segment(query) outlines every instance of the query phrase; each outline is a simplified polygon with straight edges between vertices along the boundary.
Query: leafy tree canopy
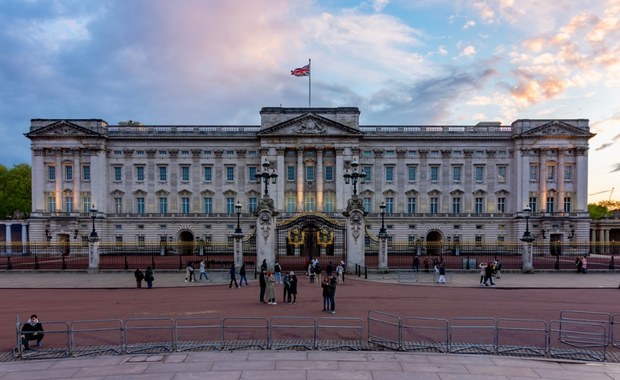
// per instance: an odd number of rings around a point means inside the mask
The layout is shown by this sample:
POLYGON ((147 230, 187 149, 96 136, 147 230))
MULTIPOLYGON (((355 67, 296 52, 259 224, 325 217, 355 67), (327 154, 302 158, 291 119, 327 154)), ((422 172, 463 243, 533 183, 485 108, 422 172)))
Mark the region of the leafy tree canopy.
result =
POLYGON ((0 164, 0 219, 11 218, 21 219, 29 217, 32 203, 31 200, 31 168, 29 164, 22 163, 15 166, 9 170, 5 165, 0 164))

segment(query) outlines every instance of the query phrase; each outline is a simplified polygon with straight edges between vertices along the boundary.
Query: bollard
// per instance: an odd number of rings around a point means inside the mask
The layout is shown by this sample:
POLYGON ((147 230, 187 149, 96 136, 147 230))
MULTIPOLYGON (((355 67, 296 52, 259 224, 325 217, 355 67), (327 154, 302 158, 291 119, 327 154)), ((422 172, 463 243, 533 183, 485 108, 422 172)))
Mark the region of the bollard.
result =
POLYGON ((182 259, 181 255, 180 257, 179 255, 179 269, 180 271, 183 270, 182 259))
POLYGON ((7 270, 12 270, 13 265, 12 264, 11 258, 9 255, 7 263, 7 270))
POLYGON ((368 268, 366 267, 364 267, 364 278, 367 279, 368 277, 368 268))

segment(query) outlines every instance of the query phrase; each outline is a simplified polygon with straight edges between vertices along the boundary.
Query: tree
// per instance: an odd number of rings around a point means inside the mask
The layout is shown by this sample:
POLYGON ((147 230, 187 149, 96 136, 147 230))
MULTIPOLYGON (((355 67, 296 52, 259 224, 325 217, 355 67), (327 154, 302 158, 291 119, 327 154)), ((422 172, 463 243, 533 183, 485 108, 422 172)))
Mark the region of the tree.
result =
POLYGON ((600 204, 601 202, 594 204, 588 204, 588 209, 590 216, 590 218, 594 220, 601 219, 608 216, 609 214, 609 210, 604 206, 600 204))
POLYGON ((0 164, 0 219, 9 218, 29 218, 32 203, 31 198, 31 167, 27 164, 23 163, 14 166, 12 169, 7 169, 7 167, 0 164))

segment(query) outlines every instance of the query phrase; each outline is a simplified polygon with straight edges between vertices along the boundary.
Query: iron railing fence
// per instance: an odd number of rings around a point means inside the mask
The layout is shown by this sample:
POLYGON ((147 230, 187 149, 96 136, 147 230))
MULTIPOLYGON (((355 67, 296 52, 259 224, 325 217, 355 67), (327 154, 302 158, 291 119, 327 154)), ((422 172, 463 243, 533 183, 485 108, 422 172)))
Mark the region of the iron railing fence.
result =
POLYGON ((261 317, 182 317, 177 319, 164 317, 72 321, 45 322, 44 346, 24 350, 21 344, 21 324, 19 316, 16 317, 16 346, 13 351, 14 358, 34 359, 119 354, 154 353, 196 350, 288 349, 305 350, 366 350, 387 349, 401 351, 431 351, 451 353, 531 356, 574 359, 588 361, 620 361, 620 351, 614 325, 620 318, 620 314, 595 313, 584 311, 562 311, 558 320, 479 317, 456 317, 449 319, 407 316, 379 311, 369 311, 366 319, 346 317, 309 317, 287 316, 261 317))

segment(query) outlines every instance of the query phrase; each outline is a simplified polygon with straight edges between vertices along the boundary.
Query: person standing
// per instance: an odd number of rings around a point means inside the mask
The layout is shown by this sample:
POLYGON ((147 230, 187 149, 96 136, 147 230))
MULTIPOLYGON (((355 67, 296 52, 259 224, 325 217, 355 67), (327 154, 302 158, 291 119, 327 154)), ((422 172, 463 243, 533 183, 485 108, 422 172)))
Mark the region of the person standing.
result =
POLYGON ((268 300, 268 304, 276 305, 275 292, 275 279, 273 273, 269 272, 266 279, 266 295, 268 300))
POLYGON ((246 267, 245 263, 242 263, 242 265, 240 268, 239 272, 240 278, 239 285, 242 286, 245 281, 245 285, 248 286, 248 283, 246 275, 246 267))
POLYGON ((200 263, 199 274, 200 272, 199 279, 200 281, 201 279, 202 281, 203 275, 205 279, 208 280, 208 276, 206 270, 206 261, 203 259, 200 263))
POLYGON ((322 282, 321 277, 321 273, 322 269, 319 262, 317 260, 314 266, 314 271, 316 275, 317 280, 317 284, 321 284, 322 282))
POLYGON ((187 262, 186 271, 186 275, 185 282, 193 282, 195 279, 194 273, 194 269, 192 264, 191 261, 189 261, 187 262))
POLYGON ((446 280, 445 279, 445 272, 446 274, 445 264, 446 263, 442 262, 438 264, 439 270, 439 276, 438 283, 443 284, 445 284, 446 280))
POLYGON ((277 260, 276 260, 274 265, 275 279, 276 283, 282 283, 282 278, 281 273, 282 269, 281 266, 277 260))
POLYGON ((283 283, 283 294, 282 301, 283 303, 287 301, 287 297, 288 295, 288 300, 289 302, 291 298, 290 291, 290 275, 287 273, 284 278, 283 283))
POLYGON ((418 256, 415 256, 413 260, 413 271, 415 272, 419 272, 419 269, 420 261, 418 256))
POLYGON ((576 257, 575 262, 577 269, 577 273, 581 273, 582 272, 583 262, 580 257, 576 257))
POLYGON ((266 278, 265 271, 263 270, 262 269, 259 275, 259 280, 260 292, 259 299, 261 303, 266 303, 264 299, 265 298, 266 288, 266 278))
POLYGON ((266 273, 268 265, 267 264, 266 259, 263 259, 262 263, 261 264, 261 270, 264 270, 266 273))
POLYGON ((142 282, 144 278, 144 275, 142 271, 138 268, 137 268, 134 273, 136 284, 137 289, 141 289, 142 285, 142 282))
POLYGON ((321 311, 328 311, 332 308, 330 307, 329 294, 329 281, 327 277, 325 277, 322 282, 321 284, 323 301, 323 310, 321 311))
POLYGON ((230 279, 229 288, 232 288, 233 281, 234 283, 236 288, 239 288, 239 286, 236 279, 236 268, 234 264, 233 262, 229 270, 230 275, 230 279))
POLYGON ((147 268, 145 274, 145 280, 147 284, 147 288, 150 289, 151 289, 153 284, 154 278, 154 272, 151 266, 147 266, 147 268))
POLYGON ((483 281, 484 286, 488 286, 487 282, 489 281, 490 282, 490 286, 494 287, 495 285, 493 281, 493 270, 492 263, 490 262, 485 266, 484 271, 485 272, 484 283, 483 281))
POLYGON ((343 283, 343 269, 342 264, 339 264, 336 268, 336 272, 338 280, 338 283, 341 284, 343 283))
POLYGON ((297 278, 294 272, 292 270, 289 275, 289 300, 288 298, 289 303, 295 304, 296 302, 297 288, 297 278), (292 302, 291 300, 292 297, 292 302))
POLYGON ((586 256, 583 256, 582 260, 581 258, 582 266, 582 273, 587 273, 588 269, 587 264, 587 260, 586 256))
POLYGON ((342 272, 342 283, 343 285, 345 281, 346 269, 346 265, 344 261, 341 261, 340 265, 341 265, 343 269, 342 272))
POLYGON ((32 314, 28 322, 24 323, 21 330, 21 341, 24 350, 30 350, 29 341, 36 340, 36 346, 39 347, 43 344, 41 342, 44 337, 43 328, 42 324, 40 323, 36 314, 32 314))
POLYGON ((332 314, 335 314, 335 295, 337 283, 337 281, 335 277, 325 277, 330 279, 329 280, 328 291, 328 295, 330 306, 330 310, 328 311, 332 314))
POLYGON ((480 286, 484 286, 484 282, 486 274, 486 269, 487 265, 486 262, 483 262, 479 264, 480 272, 480 286))

